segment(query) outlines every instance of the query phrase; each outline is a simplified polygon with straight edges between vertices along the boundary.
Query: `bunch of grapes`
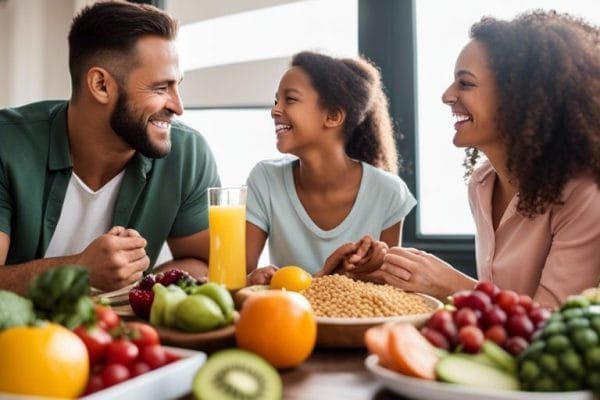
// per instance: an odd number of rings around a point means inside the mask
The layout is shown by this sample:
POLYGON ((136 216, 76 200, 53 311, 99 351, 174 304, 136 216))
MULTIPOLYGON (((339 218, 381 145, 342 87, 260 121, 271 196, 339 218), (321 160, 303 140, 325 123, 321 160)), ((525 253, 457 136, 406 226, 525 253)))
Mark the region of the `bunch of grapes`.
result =
POLYGON ((452 309, 443 309, 436 311, 421 330, 422 334, 436 347, 448 350, 459 350, 470 353, 478 353, 484 340, 491 340, 515 356, 520 353, 529 345, 535 331, 541 328, 551 314, 550 310, 543 308, 528 295, 520 295, 511 290, 501 290, 491 282, 479 282, 474 290, 466 290, 455 293, 452 297, 452 309))

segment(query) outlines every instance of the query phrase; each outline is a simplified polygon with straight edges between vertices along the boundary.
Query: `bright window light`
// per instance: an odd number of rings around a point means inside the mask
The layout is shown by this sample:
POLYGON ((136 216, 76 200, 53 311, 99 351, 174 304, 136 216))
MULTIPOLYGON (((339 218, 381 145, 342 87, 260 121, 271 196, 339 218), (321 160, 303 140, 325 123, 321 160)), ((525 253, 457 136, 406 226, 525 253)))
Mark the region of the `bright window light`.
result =
POLYGON ((415 0, 416 16, 418 94, 418 144, 417 161, 418 169, 419 233, 427 235, 453 235, 474 234, 474 227, 467 199, 467 188, 462 177, 464 172, 462 165, 465 150, 456 148, 452 145, 453 121, 449 108, 441 102, 441 95, 452 81, 455 61, 461 49, 467 44, 469 27, 483 16, 492 16, 502 19, 510 19, 523 12, 533 9, 553 9, 584 18, 593 23, 600 24, 600 3, 596 0, 513 0, 491 1, 469 0, 440 1, 436 0, 415 0))
POLYGON ((286 57, 303 50, 323 51, 335 56, 353 56, 358 53, 357 12, 357 0, 311 0, 291 3, 279 6, 259 9, 188 24, 181 27, 179 34, 180 63, 184 71, 215 66, 259 60, 286 57))

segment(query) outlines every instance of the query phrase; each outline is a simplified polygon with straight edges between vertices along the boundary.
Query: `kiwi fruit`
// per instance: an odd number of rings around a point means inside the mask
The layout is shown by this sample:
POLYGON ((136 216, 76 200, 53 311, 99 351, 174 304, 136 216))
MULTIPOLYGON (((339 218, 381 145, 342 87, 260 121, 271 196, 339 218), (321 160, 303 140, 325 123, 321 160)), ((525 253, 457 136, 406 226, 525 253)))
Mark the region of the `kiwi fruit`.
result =
POLYGON ((192 386, 195 399, 203 400, 282 400, 282 382, 277 370, 266 361, 254 353, 239 349, 225 349, 212 354, 195 375, 192 386))

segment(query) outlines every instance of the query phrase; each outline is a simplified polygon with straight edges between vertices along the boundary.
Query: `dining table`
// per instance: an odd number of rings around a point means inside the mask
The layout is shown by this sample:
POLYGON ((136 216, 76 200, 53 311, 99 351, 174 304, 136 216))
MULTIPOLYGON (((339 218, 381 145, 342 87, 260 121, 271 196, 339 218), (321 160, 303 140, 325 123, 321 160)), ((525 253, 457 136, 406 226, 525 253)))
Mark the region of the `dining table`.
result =
MULTIPOLYGON (((371 373, 366 369, 364 362, 368 354, 366 349, 321 348, 316 347, 309 358, 297 367, 287 369, 279 371, 283 384, 283 400, 408 400, 407 397, 400 396, 389 390, 379 383, 371 373)), ((179 400, 193 400, 191 394, 179 400)))

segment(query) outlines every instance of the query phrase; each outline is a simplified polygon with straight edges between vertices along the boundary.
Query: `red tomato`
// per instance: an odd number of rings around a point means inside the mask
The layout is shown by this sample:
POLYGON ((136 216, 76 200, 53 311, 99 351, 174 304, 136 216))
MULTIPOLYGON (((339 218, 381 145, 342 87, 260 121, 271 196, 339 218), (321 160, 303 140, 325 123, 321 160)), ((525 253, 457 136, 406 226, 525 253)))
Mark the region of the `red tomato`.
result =
POLYGON ((104 381, 100 373, 93 373, 95 374, 90 375, 84 394, 85 395, 93 393, 103 389, 104 387, 104 381))
POLYGON ((162 346, 158 345, 150 345, 152 346, 147 346, 142 349, 140 355, 140 359, 144 362, 149 365, 151 369, 155 369, 161 367, 167 363, 167 355, 165 350, 162 346))
POLYGON ((182 359, 182 356, 166 351, 166 354, 167 364, 178 361, 182 359))
POLYGON ((87 328, 82 325, 74 329, 74 333, 82 339, 86 347, 90 361, 90 365, 93 366, 104 359, 109 345, 112 341, 112 337, 103 329, 97 326, 87 328))
POLYGON ((142 361, 135 361, 130 367, 129 369, 131 374, 131 377, 135 377, 150 371, 151 367, 146 363, 142 361))
POLYGON ((130 364, 138 357, 139 351, 138 347, 133 343, 126 339, 117 339, 112 342, 108 346, 106 354, 106 358, 107 364, 120 364, 126 366, 130 364))
POLYGON ((112 308, 105 306, 100 305, 96 305, 95 309, 98 325, 107 331, 117 328, 120 324, 120 317, 112 308))
POLYGON ((104 387, 108 387, 122 382, 130 378, 131 374, 126 366, 119 364, 107 364, 102 373, 102 378, 104 387))
POLYGON ((127 322, 126 327, 131 333, 131 341, 141 350, 148 346, 156 345, 160 344, 159 336, 155 328, 147 324, 138 322, 127 322))

